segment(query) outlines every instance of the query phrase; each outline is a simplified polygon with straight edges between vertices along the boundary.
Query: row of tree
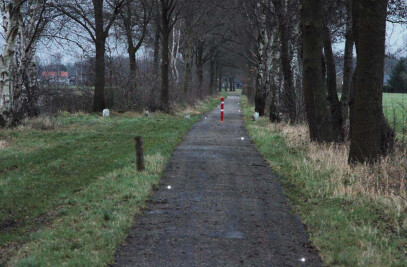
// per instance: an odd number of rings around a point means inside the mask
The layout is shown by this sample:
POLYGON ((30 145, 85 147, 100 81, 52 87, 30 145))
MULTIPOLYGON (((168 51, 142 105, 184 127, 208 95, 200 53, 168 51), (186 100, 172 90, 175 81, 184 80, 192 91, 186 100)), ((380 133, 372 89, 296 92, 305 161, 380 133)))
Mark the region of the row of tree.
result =
POLYGON ((65 47, 74 45, 86 51, 90 44, 94 66, 94 88, 93 111, 102 111, 106 106, 105 92, 107 69, 107 52, 112 45, 126 47, 129 71, 127 89, 132 108, 143 109, 142 105, 138 100, 140 78, 138 72, 138 63, 136 59, 138 54, 152 52, 151 62, 153 79, 160 81, 160 109, 169 113, 171 106, 171 87, 182 87, 184 94, 180 98, 185 100, 192 90, 200 97, 214 93, 217 87, 221 87, 225 78, 234 81, 237 71, 235 62, 228 60, 227 51, 222 46, 231 41, 232 36, 227 29, 227 14, 229 6, 221 2, 212 0, 203 1, 193 0, 71 0, 62 1, 41 0, 1 0, 0 4, 2 8, 3 25, 5 44, 2 51, 1 64, 2 74, 0 84, 0 95, 1 125, 16 125, 23 117, 37 114, 35 105, 38 101, 34 93, 37 89, 38 72, 35 55, 38 48, 61 46, 65 47))
POLYGON ((139 92, 142 88, 137 59, 137 54, 151 54, 151 82, 159 81, 159 108, 168 113, 171 109, 171 99, 177 98, 185 101, 192 91, 197 98, 221 89, 225 80, 234 81, 236 77, 245 77, 244 92, 255 105, 255 110, 262 116, 268 115, 272 122, 284 120, 296 123, 306 120, 309 124, 311 141, 320 142, 341 142, 349 137, 351 141, 350 162, 372 162, 391 151, 394 135, 383 115, 382 104, 383 73, 385 52, 386 22, 406 23, 407 4, 402 0, 303 0, 99 0, 69 0, 63 1, 41 0, 0 0, 5 41, 0 62, 2 74, 0 78, 0 109, 2 113, 0 124, 15 124, 23 117, 35 113, 35 99, 33 92, 37 86, 35 59, 36 48, 48 43, 73 44, 84 49, 91 43, 94 62, 94 90, 93 111, 100 111, 106 107, 105 91, 107 50, 113 45, 126 48, 129 70, 127 92, 132 107, 143 108, 139 101, 139 92), (338 41, 345 41, 342 93, 340 99, 338 93, 335 60, 332 44, 338 41), (356 70, 354 66, 354 48, 356 48, 356 70), (346 136, 348 122, 350 135, 346 136))
POLYGON ((319 0, 286 1, 280 0, 241 1, 251 25, 255 26, 256 40, 253 44, 252 56, 253 64, 252 71, 256 74, 249 76, 255 92, 254 100, 256 111, 264 115, 268 104, 270 120, 279 121, 282 115, 293 123, 303 120, 302 114, 306 114, 306 120, 309 126, 311 140, 317 142, 342 142, 347 138, 351 140, 349 162, 374 162, 391 151, 394 143, 394 133, 383 114, 382 101, 386 32, 386 22, 405 23, 407 7, 405 1, 369 0, 343 0, 339 1, 319 0), (337 84, 337 74, 332 43, 338 41, 345 41, 342 94, 339 98, 337 84), (353 61, 354 47, 356 50, 356 70, 353 61))

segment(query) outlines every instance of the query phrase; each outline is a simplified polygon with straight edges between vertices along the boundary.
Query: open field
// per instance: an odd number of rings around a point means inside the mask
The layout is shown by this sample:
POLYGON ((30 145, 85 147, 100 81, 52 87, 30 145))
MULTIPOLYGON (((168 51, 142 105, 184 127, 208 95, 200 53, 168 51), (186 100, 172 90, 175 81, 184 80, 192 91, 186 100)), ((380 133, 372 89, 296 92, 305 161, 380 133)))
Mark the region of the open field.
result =
POLYGON ((383 106, 384 112, 390 122, 391 126, 395 128, 397 133, 402 134, 404 128, 404 134, 407 134, 407 94, 384 93, 383 98, 383 106))
POLYGON ((407 211, 406 190, 407 166, 406 151, 398 151, 392 156, 373 166, 362 165, 351 167, 347 165, 348 149, 348 144, 334 145, 320 145, 309 142, 307 127, 303 125, 291 126, 283 123, 279 124, 270 124, 267 118, 262 118, 256 122, 252 121, 253 107, 247 105, 247 101, 243 101, 246 127, 252 140, 266 159, 273 170, 279 175, 293 206, 295 211, 307 226, 310 234, 310 240, 319 250, 324 263, 329 266, 407 266, 407 211))
POLYGON ((112 261, 115 250, 122 241, 133 222, 133 218, 158 181, 166 162, 174 149, 191 126, 199 119, 200 115, 218 104, 217 97, 193 110, 190 120, 184 119, 183 111, 176 115, 153 114, 148 118, 138 114, 127 113, 105 118, 96 115, 74 114, 62 114, 53 121, 46 120, 30 122, 25 126, 16 129, 0 131, 0 226, 0 267, 2 261, 23 266, 60 266, 64 264, 70 266, 103 265, 112 261), (140 174, 135 170, 133 137, 137 135, 143 136, 146 156, 146 171, 140 174))

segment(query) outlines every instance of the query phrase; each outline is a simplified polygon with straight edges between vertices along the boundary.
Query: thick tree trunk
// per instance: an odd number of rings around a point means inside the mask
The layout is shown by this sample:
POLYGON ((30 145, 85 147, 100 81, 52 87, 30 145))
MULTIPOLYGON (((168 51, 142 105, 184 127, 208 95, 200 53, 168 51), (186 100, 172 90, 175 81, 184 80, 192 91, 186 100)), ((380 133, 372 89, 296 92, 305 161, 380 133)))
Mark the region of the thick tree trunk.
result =
POLYGON ((324 27, 324 50, 327 73, 327 81, 326 83, 328 95, 328 102, 329 102, 332 119, 332 123, 334 138, 335 141, 340 142, 344 140, 344 130, 343 125, 342 110, 338 95, 337 89, 336 78, 336 70, 334 56, 332 49, 332 45, 331 40, 330 31, 326 24, 324 27))
POLYGON ((354 94, 354 113, 352 123, 351 142, 349 158, 349 162, 367 162, 371 163, 379 160, 381 155, 384 155, 391 150, 394 139, 394 133, 390 128, 383 114, 382 103, 383 74, 384 70, 386 22, 388 0, 360 0, 358 15, 357 31, 358 32, 356 40, 358 64, 354 94))
POLYGON ((346 32, 346 36, 344 57, 343 80, 341 100, 343 122, 345 123, 348 119, 349 113, 349 105, 350 91, 352 83, 353 63, 353 52, 354 42, 353 33, 352 26, 353 28, 352 21, 352 0, 347 0, 347 13, 346 32))
POLYGON ((142 111, 141 101, 137 101, 138 93, 137 88, 138 90, 137 83, 137 70, 136 53, 132 41, 128 43, 131 45, 128 49, 129 60, 130 68, 130 94, 131 98, 126 101, 129 101, 128 106, 131 109, 133 109, 135 104, 137 106, 135 106, 138 111, 142 111))
POLYGON ((103 1, 97 1, 93 0, 94 11, 95 19, 95 33, 96 37, 95 44, 96 55, 95 64, 95 87, 93 109, 94 112, 99 112, 103 110, 106 106, 105 101, 105 57, 106 35, 104 31, 104 22, 103 5, 103 1))
POLYGON ((303 65, 304 69, 303 82, 304 94, 307 116, 310 132, 310 137, 312 141, 323 142, 331 142, 333 138, 332 128, 330 118, 327 106, 326 95, 324 91, 322 77, 321 57, 323 42, 322 43, 323 23, 322 1, 318 0, 302 0, 303 43, 303 65))
POLYGON ((103 39, 101 40, 97 40, 96 43, 96 49, 95 72, 95 89, 94 96, 93 111, 95 112, 99 112, 106 108, 105 99, 105 40, 103 39))

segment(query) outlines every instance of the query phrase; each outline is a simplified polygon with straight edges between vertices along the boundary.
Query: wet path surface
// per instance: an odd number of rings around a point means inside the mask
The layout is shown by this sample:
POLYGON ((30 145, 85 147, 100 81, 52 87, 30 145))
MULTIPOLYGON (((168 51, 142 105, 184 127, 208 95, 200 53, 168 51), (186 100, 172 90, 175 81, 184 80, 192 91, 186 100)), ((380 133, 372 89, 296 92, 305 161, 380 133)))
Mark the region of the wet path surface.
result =
POLYGON ((174 152, 167 167, 158 189, 153 195, 142 214, 136 217, 136 223, 122 248, 117 252, 116 259, 117 266, 320 266, 321 262, 315 250, 309 244, 305 228, 296 217, 291 214, 289 203, 278 181, 248 138, 239 110, 239 96, 230 96, 225 103, 225 123, 219 123, 219 108, 215 109, 195 125, 174 152))

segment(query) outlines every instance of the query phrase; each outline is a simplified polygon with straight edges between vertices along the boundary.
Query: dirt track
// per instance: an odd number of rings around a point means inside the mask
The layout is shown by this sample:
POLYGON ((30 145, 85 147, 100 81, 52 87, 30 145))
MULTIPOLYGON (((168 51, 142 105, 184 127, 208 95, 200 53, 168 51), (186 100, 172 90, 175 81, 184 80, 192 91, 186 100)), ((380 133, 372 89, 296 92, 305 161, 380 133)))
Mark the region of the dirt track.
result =
POLYGON ((295 216, 291 215, 289 204, 278 181, 248 138, 239 110, 239 97, 231 96, 225 102, 225 123, 219 123, 219 108, 215 109, 195 125, 175 151, 164 174, 159 187, 141 215, 136 218, 136 222, 125 244, 117 253, 116 258, 117 266, 321 266, 321 261, 316 251, 309 245, 305 228, 295 216))

